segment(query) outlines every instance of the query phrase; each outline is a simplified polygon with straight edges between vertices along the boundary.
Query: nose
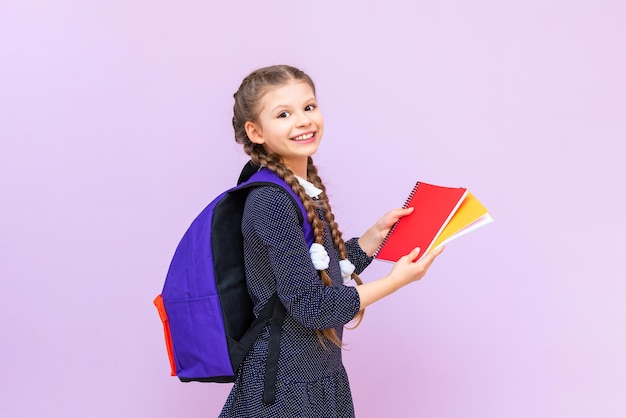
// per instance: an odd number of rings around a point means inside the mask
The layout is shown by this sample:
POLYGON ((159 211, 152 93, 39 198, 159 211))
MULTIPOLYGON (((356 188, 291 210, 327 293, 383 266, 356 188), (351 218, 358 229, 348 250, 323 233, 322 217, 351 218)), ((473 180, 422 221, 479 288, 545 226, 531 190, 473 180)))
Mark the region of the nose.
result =
POLYGON ((297 116, 297 126, 299 127, 303 127, 307 126, 311 124, 311 121, 308 115, 304 112, 299 112, 297 116))

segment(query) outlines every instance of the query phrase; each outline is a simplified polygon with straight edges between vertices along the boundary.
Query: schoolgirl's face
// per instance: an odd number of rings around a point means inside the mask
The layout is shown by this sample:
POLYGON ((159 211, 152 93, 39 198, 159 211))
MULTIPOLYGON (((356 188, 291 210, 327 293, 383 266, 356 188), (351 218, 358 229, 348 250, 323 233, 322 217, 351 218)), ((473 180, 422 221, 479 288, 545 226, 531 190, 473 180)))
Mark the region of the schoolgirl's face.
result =
POLYGON ((284 85, 272 88, 262 96, 259 107, 260 111, 256 122, 246 122, 246 129, 248 136, 252 142, 262 144, 268 152, 275 153, 281 156, 287 167, 302 178, 306 178, 307 158, 316 152, 322 137, 324 124, 323 117, 317 105, 317 101, 311 86, 305 82, 295 81, 284 85))

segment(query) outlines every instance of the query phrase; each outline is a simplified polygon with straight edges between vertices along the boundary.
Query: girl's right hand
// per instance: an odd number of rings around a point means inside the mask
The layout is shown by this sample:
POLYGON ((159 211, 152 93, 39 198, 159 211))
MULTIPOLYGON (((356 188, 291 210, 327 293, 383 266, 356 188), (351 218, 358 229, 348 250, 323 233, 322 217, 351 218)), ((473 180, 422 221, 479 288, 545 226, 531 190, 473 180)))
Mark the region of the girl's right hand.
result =
POLYGON ((441 246, 428 253, 418 261, 415 261, 420 253, 420 249, 418 247, 405 256, 401 257, 396 263, 393 268, 390 275, 403 282, 401 284, 407 284, 411 282, 417 281, 424 277, 430 267, 434 261, 443 251, 445 247, 441 246))
POLYGON ((427 254, 418 261, 415 261, 421 251, 416 248, 412 252, 398 260, 388 275, 375 281, 358 285, 356 288, 360 298, 360 307, 362 309, 391 294, 404 286, 421 279, 427 272, 434 260, 443 251, 444 247, 440 247, 427 254))

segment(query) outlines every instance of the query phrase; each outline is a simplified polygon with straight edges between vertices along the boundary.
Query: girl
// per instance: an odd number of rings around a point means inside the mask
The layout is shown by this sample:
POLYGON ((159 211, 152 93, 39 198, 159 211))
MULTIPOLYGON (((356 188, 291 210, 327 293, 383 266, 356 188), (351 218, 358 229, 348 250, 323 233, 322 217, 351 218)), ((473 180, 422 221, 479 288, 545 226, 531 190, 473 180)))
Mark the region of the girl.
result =
POLYGON ((276 401, 270 405, 263 404, 264 375, 270 332, 269 324, 262 331, 239 368, 236 380, 220 416, 237 418, 248 417, 354 417, 354 410, 347 374, 342 363, 341 339, 344 325, 355 319, 359 320, 367 306, 408 284, 422 278, 442 249, 432 252, 416 263, 419 249, 414 250, 396 263, 389 275, 364 285, 356 275, 365 269, 390 229, 398 219, 411 213, 412 209, 395 209, 386 214, 360 237, 344 241, 334 217, 321 179, 311 157, 317 150, 323 135, 324 121, 317 104, 314 83, 308 75, 294 67, 279 65, 259 69, 246 77, 235 94, 233 124, 236 141, 242 144, 254 165, 274 171, 290 185, 303 202, 314 232, 315 243, 308 249, 296 208, 285 191, 271 186, 257 187, 248 193, 241 226, 244 239, 246 280, 256 313, 275 292, 286 310, 281 336, 276 388, 276 401), (357 286, 345 286, 353 278, 357 286))

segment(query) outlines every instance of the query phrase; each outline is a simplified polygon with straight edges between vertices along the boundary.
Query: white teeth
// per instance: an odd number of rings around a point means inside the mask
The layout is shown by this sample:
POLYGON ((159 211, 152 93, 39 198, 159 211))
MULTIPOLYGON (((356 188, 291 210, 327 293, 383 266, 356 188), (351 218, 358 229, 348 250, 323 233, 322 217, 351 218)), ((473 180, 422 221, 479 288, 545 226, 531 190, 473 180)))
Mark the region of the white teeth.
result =
POLYGON ((308 133, 310 134, 301 135, 297 137, 294 138, 294 140, 299 141, 306 140, 312 138, 314 134, 312 133, 308 133))

